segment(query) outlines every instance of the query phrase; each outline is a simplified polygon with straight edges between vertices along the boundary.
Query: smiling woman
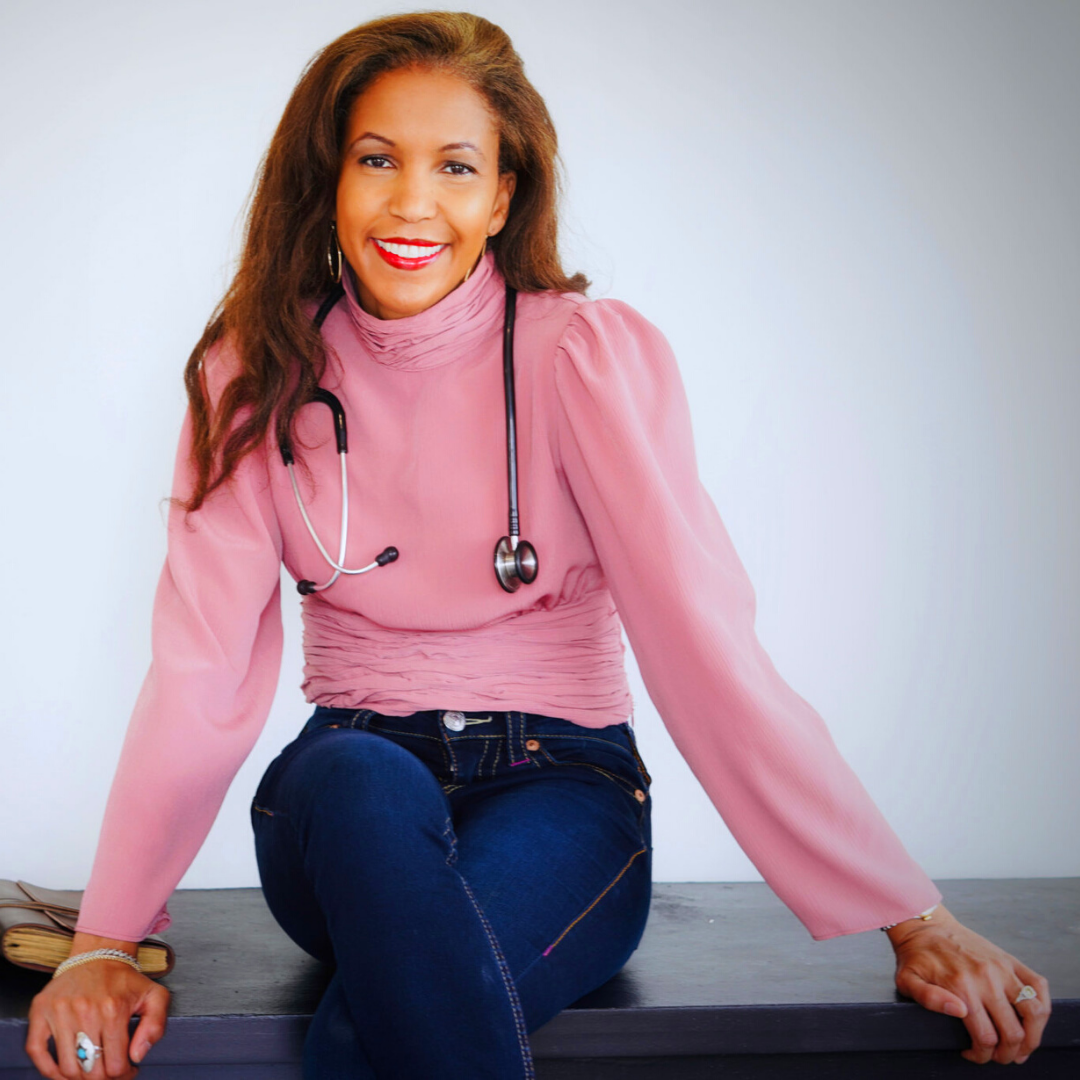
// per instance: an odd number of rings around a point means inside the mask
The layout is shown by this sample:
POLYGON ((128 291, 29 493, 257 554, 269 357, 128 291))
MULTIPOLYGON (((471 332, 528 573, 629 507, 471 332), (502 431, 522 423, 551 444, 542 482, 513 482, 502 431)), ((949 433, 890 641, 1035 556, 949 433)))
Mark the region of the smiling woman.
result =
POLYGON ((137 970, 137 942, 169 926, 168 899, 205 840, 231 781, 259 737, 274 697, 282 654, 281 564, 304 586, 325 554, 318 537, 340 527, 340 566, 362 567, 372 537, 394 537, 405 553, 376 575, 349 569, 332 590, 301 588, 308 722, 265 771, 249 807, 264 897, 285 932, 334 971, 304 1041, 307 1080, 504 1080, 535 1076, 528 1035, 622 969, 642 938, 651 899, 651 776, 636 744, 621 632, 625 628, 648 689, 673 739, 748 856, 817 940, 883 927, 897 952, 896 985, 928 1008, 965 1018, 975 1060, 1020 1061, 1038 1045, 1050 1006, 1046 979, 956 921, 840 755, 820 715, 782 679, 755 635, 755 592, 698 474, 687 397, 667 338, 627 303, 586 299, 587 279, 566 274, 559 260, 555 128, 504 31, 474 14, 430 12, 367 22, 328 45, 302 75, 273 138, 252 203, 239 270, 186 365, 189 406, 178 445, 166 558, 153 608, 153 660, 127 729, 71 954, 32 1005, 26 1050, 44 1077, 126 1077, 164 1032, 169 994, 137 970), (544 575, 510 591, 493 579, 491 540, 502 523, 507 479, 520 484, 530 529, 545 554, 544 575), (523 403, 514 455, 509 407, 515 385, 523 403), (304 498, 290 466, 293 448, 306 468, 304 498), (349 507, 361 507, 362 535, 348 532, 349 507), (128 1018, 141 1018, 128 1055, 128 1018))
POLYGON ((346 147, 336 191, 336 237, 344 256, 357 275, 359 299, 365 310, 382 319, 402 318, 427 309, 464 281, 478 263, 489 237, 498 233, 506 222, 516 180, 513 171, 500 172, 498 122, 482 96, 460 78, 446 73, 413 68, 382 74, 352 106, 346 131, 346 147), (448 131, 461 137, 444 144, 448 131))

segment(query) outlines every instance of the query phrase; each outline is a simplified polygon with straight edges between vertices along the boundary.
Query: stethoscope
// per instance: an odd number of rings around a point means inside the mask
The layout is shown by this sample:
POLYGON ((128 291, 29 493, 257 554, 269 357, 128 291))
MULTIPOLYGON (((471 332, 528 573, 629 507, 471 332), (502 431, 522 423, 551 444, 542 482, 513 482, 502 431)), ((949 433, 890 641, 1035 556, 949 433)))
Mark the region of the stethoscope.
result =
MULTIPOLYGON (((513 348, 516 290, 507 284, 506 291, 503 343, 504 388, 505 392, 509 491, 509 535, 500 538, 494 550, 494 568, 499 585, 507 592, 515 592, 522 583, 532 583, 538 574, 537 553, 530 543, 519 538, 513 348)), ((319 538, 303 503, 294 470, 294 458, 289 441, 283 440, 280 446, 281 456, 288 470, 297 504, 309 532, 323 557, 335 573, 322 585, 306 579, 297 582, 297 589, 303 596, 322 591, 335 583, 341 574, 358 575, 395 561, 400 553, 395 546, 386 547, 368 566, 352 569, 343 566, 347 544, 348 514, 348 489, 346 463, 347 434, 345 413, 340 401, 334 394, 320 387, 313 394, 311 402, 322 402, 330 408, 333 416, 341 474, 342 500, 339 554, 335 562, 319 538)), ((344 288, 339 284, 324 300, 313 320, 315 327, 320 328, 332 308, 344 295, 344 288)))

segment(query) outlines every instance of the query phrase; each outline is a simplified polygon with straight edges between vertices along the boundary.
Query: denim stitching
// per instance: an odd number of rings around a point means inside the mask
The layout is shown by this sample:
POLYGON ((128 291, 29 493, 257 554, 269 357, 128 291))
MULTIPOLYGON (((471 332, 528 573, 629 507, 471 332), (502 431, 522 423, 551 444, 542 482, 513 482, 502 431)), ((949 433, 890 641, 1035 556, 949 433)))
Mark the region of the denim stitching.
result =
POLYGON ((484 745, 477 767, 477 776, 482 778, 484 764, 490 745, 490 744, 486 737, 484 745))
POLYGON ((614 781, 622 790, 632 795, 632 792, 623 778, 612 772, 590 762, 562 762, 555 760, 545 748, 541 747, 540 750, 551 764, 558 766, 584 766, 592 769, 600 773, 614 781))
MULTIPOLYGON (((453 750, 452 741, 446 734, 445 730, 441 730, 440 735, 441 740, 445 748, 449 755, 452 775, 455 779, 458 777, 458 766, 456 757, 453 750)), ((440 722, 440 729, 444 729, 444 725, 440 722)))
POLYGON ((506 760, 508 765, 513 763, 514 757, 514 735, 513 731, 514 713, 507 710, 504 714, 504 723, 503 725, 506 749, 506 760))
MULTIPOLYGON (((524 1080, 535 1080, 535 1072, 523 1014, 520 1004, 519 997, 507 963, 497 938, 485 914, 478 903, 466 879, 457 871, 457 876, 463 887, 479 918, 496 960, 515 1019, 515 1027, 525 1069, 524 1080)), ((443 834, 444 839, 449 835, 449 851, 445 863, 452 868, 457 858, 457 835, 452 830, 452 818, 448 816, 443 834)))
POLYGON ((275 816, 274 812, 270 810, 260 806, 254 802, 251 803, 252 809, 265 814, 269 816, 275 816))
POLYGON ((458 874, 459 878, 482 924, 497 962, 514 1015, 516 1031, 525 1069, 524 1080, 535 1080, 535 1071, 524 1018, 516 988, 513 982, 508 965, 497 939, 484 913, 477 902, 471 888, 465 878, 458 874))
MULTIPOLYGON (((629 745, 639 766, 641 774, 646 786, 651 786, 652 780, 639 753, 632 738, 629 745)), ((568 736, 544 734, 533 736, 539 740, 555 738, 570 738, 575 739, 580 738, 587 741, 599 742, 609 746, 613 745, 611 741, 587 736, 568 736)))
POLYGON ((648 785, 651 785, 652 779, 638 750, 636 742, 636 738, 631 732, 630 740, 630 744, 633 754, 637 761, 643 777, 648 785))
POLYGON ((538 739, 559 739, 584 740, 602 743, 609 746, 614 745, 619 745, 617 741, 582 735, 568 734, 541 733, 533 736, 538 739))
POLYGON ((522 759, 514 764, 521 764, 526 762, 535 764, 529 754, 525 745, 526 737, 526 714, 520 711, 517 715, 519 720, 517 752, 522 755, 522 759))
POLYGON ((555 941, 545 949, 541 955, 546 957, 576 924, 581 921, 614 886, 626 872, 638 856, 646 853, 647 849, 643 847, 634 853, 620 872, 609 884, 579 916, 568 925, 555 941))
POLYGON ((507 725, 508 731, 507 760, 510 767, 529 762, 527 755, 523 757, 518 755, 525 755, 523 744, 524 715, 519 712, 509 712, 507 725))

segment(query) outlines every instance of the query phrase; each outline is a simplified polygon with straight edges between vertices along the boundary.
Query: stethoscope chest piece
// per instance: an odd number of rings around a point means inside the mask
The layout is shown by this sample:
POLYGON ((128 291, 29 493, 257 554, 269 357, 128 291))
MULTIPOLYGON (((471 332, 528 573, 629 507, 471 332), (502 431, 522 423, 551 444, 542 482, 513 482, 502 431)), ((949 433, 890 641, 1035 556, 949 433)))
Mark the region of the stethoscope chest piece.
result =
POLYGON ((528 584, 535 580, 538 570, 538 560, 535 548, 527 541, 519 539, 515 550, 509 536, 503 536, 496 546, 494 556, 496 574, 500 585, 506 592, 515 592, 522 583, 528 584))

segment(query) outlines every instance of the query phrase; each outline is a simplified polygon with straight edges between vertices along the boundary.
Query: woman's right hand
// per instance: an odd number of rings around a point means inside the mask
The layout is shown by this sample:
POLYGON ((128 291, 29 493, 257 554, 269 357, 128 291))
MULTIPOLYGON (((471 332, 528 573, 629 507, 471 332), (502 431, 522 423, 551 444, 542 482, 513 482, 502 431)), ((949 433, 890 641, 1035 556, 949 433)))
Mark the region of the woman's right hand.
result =
MULTIPOLYGON (((164 1035, 170 994, 167 989, 120 960, 97 959, 69 969, 49 982, 36 996, 30 1006, 28 1038, 24 1048, 41 1075, 51 1080, 130 1080, 138 1074, 133 1062, 141 1062, 149 1048, 164 1035), (102 1049, 90 1072, 84 1072, 76 1056, 76 1034, 82 1030, 102 1049), (129 1020, 137 1013, 142 1018, 130 1040, 131 1053, 129 1061, 129 1020), (47 1044, 51 1033, 60 1062, 54 1061, 47 1044)), ((123 948, 135 955, 134 944, 100 939, 83 939, 77 934, 71 956, 102 947, 123 948)))

